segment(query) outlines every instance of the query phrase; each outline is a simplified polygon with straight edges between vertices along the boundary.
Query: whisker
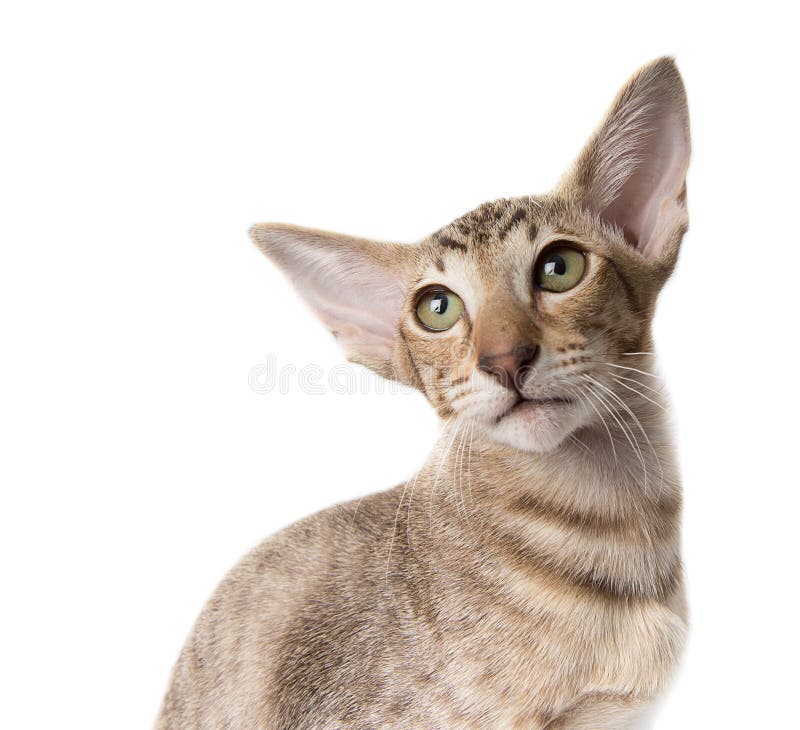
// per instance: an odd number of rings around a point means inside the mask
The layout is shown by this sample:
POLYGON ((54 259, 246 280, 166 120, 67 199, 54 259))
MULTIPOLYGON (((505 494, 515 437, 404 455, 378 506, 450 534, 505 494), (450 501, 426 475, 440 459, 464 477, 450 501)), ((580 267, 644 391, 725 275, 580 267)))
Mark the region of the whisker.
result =
POLYGON ((418 477, 421 469, 418 471, 410 490, 409 494, 409 498, 407 507, 406 518, 406 543, 410 546, 411 542, 410 533, 409 529, 411 520, 410 519, 410 512, 413 500, 414 492, 418 477))
MULTIPOLYGON (((614 440, 608 425, 600 412, 590 399, 586 398, 585 402, 591 406, 600 419, 608 435, 615 461, 618 465, 618 458, 614 444, 614 440)), ((587 386, 586 386, 586 392, 592 392, 587 386)))
MULTIPOLYGON (((362 495, 359 499, 357 503, 356 507, 351 518, 350 525, 348 531, 348 539, 352 532, 355 520, 361 504, 363 500, 365 495, 362 495)), ((402 503, 402 496, 401 501, 402 503)), ((399 510, 399 504, 398 507, 399 510)))
MULTIPOLYGON (((621 419, 617 416, 616 411, 599 392, 594 391, 596 396, 605 406, 610 415, 619 426, 623 433, 631 448, 638 457, 643 469, 644 488, 647 489, 647 471, 646 462, 639 446, 635 442, 635 438, 632 438, 633 434, 629 430, 621 419)), ((589 376, 583 376, 596 385, 600 385, 597 381, 589 376)))
POLYGON ((596 385, 602 388, 610 394, 625 410, 631 417, 646 441, 654 457, 660 473, 659 497, 663 489, 664 477, 663 468, 657 452, 650 439, 640 420, 626 402, 616 393, 611 389, 598 381, 594 381, 596 385))
POLYGON ((466 519, 467 511, 466 503, 464 499, 463 484, 463 468, 464 452, 467 446, 467 440, 469 421, 465 421, 462 428, 462 433, 457 454, 457 463, 459 476, 458 481, 458 485, 457 496, 459 497, 463 519, 466 519))
POLYGON ((660 376, 653 373, 647 372, 639 369, 626 366, 618 365, 614 363, 602 362, 602 364, 609 366, 627 370, 635 372, 660 380, 660 376))
POLYGON ((459 433, 460 427, 456 427, 453 432, 453 434, 447 447, 442 454, 431 491, 429 503, 429 528, 432 535, 433 511, 433 505, 434 497, 443 465, 446 458, 449 454, 456 437, 459 433))
POLYGON ((571 433, 572 434, 568 434, 568 438, 574 443, 581 448, 591 454, 593 453, 589 446, 578 437, 571 433))
POLYGON ((475 420, 473 417, 470 421, 470 438, 468 452, 467 468, 468 486, 468 490, 470 498, 470 502, 474 505, 474 498, 472 490, 471 471, 471 458, 473 441, 474 437, 475 420))
MULTIPOLYGON (((633 504, 636 505, 636 509, 641 510, 641 506, 639 505, 637 500, 633 499, 634 495, 631 495, 630 486, 624 479, 621 486, 629 496, 633 504)), ((622 467, 624 471, 628 473, 632 479, 636 479, 636 477, 628 466, 624 464, 620 465, 617 461, 617 465, 622 467)), ((599 394, 594 391, 590 386, 586 386, 588 392, 590 392, 597 398, 599 398, 599 394)), ((608 411, 609 410, 608 405, 601 400, 600 401, 608 411)))
MULTIPOLYGON (((397 522, 399 514, 408 486, 413 479, 409 478, 404 485, 394 518, 393 528, 387 556, 386 571, 386 581, 388 582, 389 571, 391 555, 396 534, 397 522)), ((409 505, 408 509, 410 509, 410 500, 413 495, 413 491, 422 468, 420 467, 414 476, 409 501, 409 505)), ((408 529, 408 510, 407 512, 407 531, 408 529)), ((359 500, 359 507, 361 500, 359 500)), ((408 539, 408 531, 407 536, 408 539)))
POLYGON ((666 412, 666 407, 637 390, 629 386, 622 382, 617 378, 612 376, 615 381, 621 386, 634 393, 638 395, 661 409, 666 412))
POLYGON ((637 379, 625 376, 618 374, 612 374, 612 377, 636 384, 648 390, 657 395, 663 395, 663 390, 661 389, 654 388, 642 382, 637 379))
MULTIPOLYGON (((466 423, 460 429, 461 436, 459 441, 459 445, 456 451, 453 466, 453 478, 451 486, 459 516, 462 522, 464 521, 466 507, 463 512, 459 503, 459 495, 457 487, 458 483, 456 479, 456 474, 460 467, 461 460, 463 457, 463 447, 466 434, 466 423)), ((461 502, 463 505, 463 493, 461 496, 461 502)))

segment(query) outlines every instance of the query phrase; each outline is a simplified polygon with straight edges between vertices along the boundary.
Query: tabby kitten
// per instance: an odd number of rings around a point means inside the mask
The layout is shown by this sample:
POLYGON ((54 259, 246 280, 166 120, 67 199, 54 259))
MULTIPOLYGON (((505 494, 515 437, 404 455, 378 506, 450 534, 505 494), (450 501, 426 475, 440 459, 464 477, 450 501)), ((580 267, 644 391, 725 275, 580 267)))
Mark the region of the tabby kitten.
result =
POLYGON ((267 540, 232 570, 205 607, 177 662, 158 722, 158 728, 437 728, 616 729, 638 727, 674 671, 687 631, 679 546, 680 484, 652 353, 651 326, 657 295, 675 265, 687 221, 685 177, 691 152, 685 91, 673 61, 664 57, 641 69, 625 86, 572 168, 550 194, 486 203, 415 245, 382 243, 281 224, 256 224, 252 239, 286 274, 342 345, 349 359, 421 390, 444 420, 441 439, 417 474, 404 485, 310 516, 267 540))

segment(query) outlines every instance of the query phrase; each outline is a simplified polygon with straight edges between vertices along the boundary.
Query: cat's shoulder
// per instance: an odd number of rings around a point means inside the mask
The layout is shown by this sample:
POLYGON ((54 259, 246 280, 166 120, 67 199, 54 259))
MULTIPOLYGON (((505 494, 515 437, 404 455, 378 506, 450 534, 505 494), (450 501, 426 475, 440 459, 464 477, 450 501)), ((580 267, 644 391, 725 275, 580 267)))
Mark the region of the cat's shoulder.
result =
POLYGON ((383 540, 397 517, 399 504, 402 497, 402 486, 392 488, 331 506, 294 522, 268 537, 246 554, 229 575, 229 579, 235 580, 240 576, 268 575, 292 577, 296 579, 306 573, 319 569, 323 564, 337 562, 370 546, 373 542, 383 540))

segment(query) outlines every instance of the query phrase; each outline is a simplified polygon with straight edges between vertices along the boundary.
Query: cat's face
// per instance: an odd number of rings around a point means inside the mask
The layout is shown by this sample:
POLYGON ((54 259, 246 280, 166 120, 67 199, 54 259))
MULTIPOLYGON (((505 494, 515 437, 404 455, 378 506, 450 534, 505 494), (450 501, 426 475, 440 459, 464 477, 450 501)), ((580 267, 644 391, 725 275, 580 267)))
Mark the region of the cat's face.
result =
POLYGON ((604 413, 603 398, 614 400, 609 390, 624 397, 625 391, 614 378, 627 375, 633 354, 649 351, 649 326, 658 285, 649 263, 613 231, 555 198, 529 198, 488 203, 436 233, 421 245, 415 274, 406 296, 398 326, 399 340, 395 361, 400 378, 419 387, 442 417, 472 421, 493 439, 521 449, 539 451, 552 449, 571 432, 598 419, 594 406, 604 413))
POLYGON ((675 263, 680 240, 686 228, 685 175, 689 155, 688 122, 682 84, 672 61, 664 58, 643 69, 627 85, 570 172, 551 195, 486 203, 415 245, 384 244, 278 224, 256 226, 252 233, 259 246, 288 272, 301 293, 339 339, 350 359, 420 389, 443 417, 467 422, 498 442, 527 451, 549 451, 580 428, 606 426, 635 395, 646 398, 646 385, 635 378, 640 358, 650 351, 649 332, 656 296, 675 263))

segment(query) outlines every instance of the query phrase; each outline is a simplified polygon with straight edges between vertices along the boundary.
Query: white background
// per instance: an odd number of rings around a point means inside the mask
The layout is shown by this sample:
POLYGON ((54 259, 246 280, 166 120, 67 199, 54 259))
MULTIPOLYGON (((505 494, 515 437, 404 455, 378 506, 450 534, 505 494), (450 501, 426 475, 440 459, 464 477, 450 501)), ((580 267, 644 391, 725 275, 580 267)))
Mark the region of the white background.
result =
POLYGON ((416 240, 486 199, 544 191, 559 177, 628 75, 655 56, 674 53, 686 80, 692 117, 694 154, 689 182, 691 225, 677 273, 662 297, 655 328, 662 368, 672 393, 686 489, 684 540, 693 618, 691 642, 679 677, 659 716, 658 729, 797 727, 798 638, 797 307, 797 28, 783 3, 760 2, 747 9, 691 3, 403 4, 9 2, 0 15, 0 217, 0 456, 2 589, 0 643, 3 727, 143 728, 154 719, 172 663, 206 597, 237 558, 270 532, 331 503, 390 486, 414 472, 436 436, 436 418, 417 394, 307 394, 292 379, 288 394, 253 392, 249 372, 274 352, 277 366, 317 363, 327 370, 343 361, 332 340, 246 238, 251 222, 287 221, 391 240, 416 240))

